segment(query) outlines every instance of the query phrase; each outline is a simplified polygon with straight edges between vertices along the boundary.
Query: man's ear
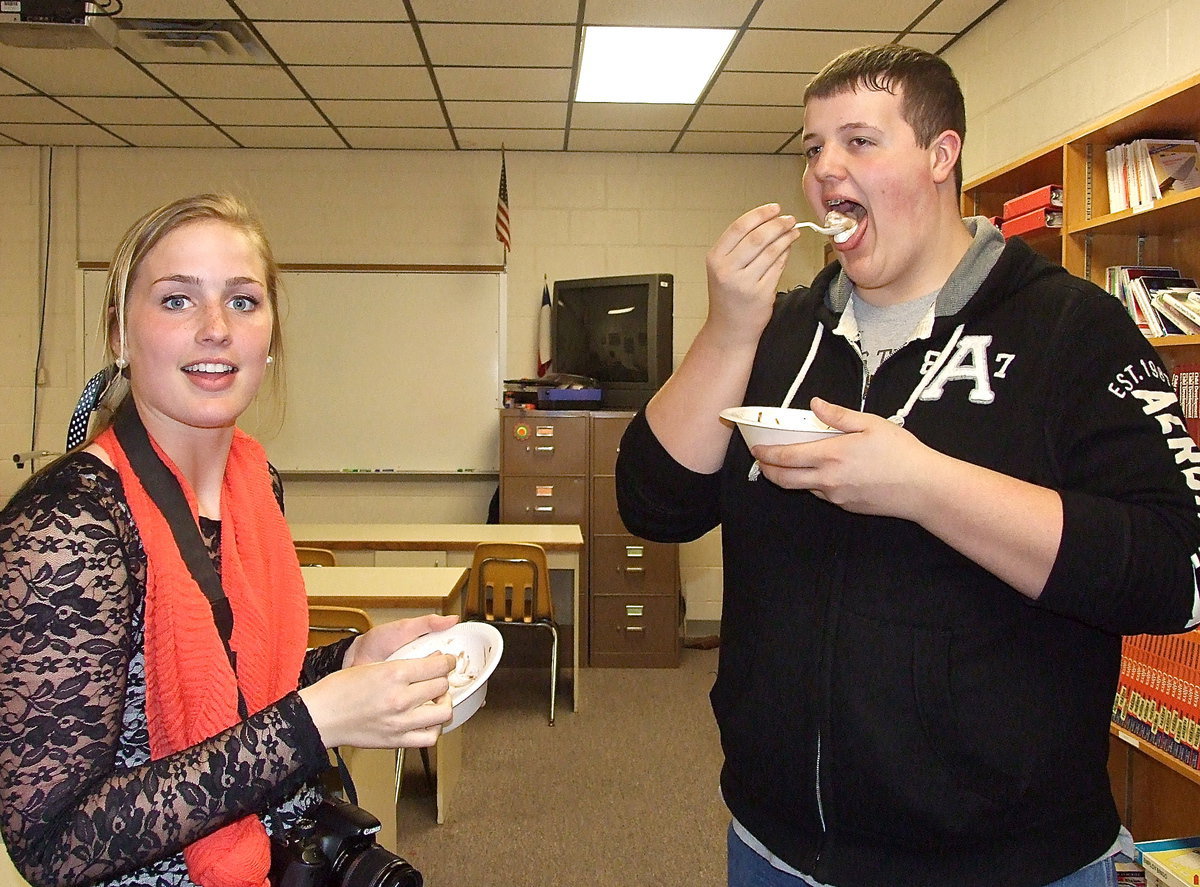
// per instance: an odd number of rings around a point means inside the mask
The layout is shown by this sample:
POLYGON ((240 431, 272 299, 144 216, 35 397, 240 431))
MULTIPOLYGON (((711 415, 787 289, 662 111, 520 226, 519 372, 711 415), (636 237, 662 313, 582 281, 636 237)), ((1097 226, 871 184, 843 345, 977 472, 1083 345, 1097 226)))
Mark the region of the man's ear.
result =
POLYGON ((959 134, 952 130, 945 130, 935 139, 930 148, 931 174, 936 184, 940 185, 953 178, 962 147, 962 140, 959 134))

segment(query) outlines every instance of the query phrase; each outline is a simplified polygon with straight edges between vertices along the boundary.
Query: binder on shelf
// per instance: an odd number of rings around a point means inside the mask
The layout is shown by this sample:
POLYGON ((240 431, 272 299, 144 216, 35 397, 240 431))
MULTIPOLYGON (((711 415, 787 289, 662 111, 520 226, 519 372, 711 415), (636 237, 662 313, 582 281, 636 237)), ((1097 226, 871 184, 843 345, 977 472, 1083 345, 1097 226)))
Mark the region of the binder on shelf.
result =
POLYGON ((1063 223, 1063 213, 1061 209, 1045 207, 1033 210, 1015 218, 1007 220, 1002 223, 1001 230, 1003 236, 1007 238, 1050 228, 1061 228, 1063 223))
POLYGON ((1063 188, 1058 185, 1046 185, 1004 202, 1002 216, 1003 220, 1012 220, 1027 213, 1046 208, 1056 208, 1061 209, 1063 205, 1063 188))

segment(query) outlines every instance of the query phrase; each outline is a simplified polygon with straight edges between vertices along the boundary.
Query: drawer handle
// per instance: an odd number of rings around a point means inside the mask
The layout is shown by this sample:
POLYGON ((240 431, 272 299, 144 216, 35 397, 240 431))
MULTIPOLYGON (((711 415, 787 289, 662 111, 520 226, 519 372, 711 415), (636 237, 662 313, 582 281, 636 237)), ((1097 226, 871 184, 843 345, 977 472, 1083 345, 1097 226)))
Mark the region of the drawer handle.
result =
POLYGON ((639 558, 643 557, 645 551, 644 546, 638 545, 630 545, 625 547, 626 555, 629 558, 639 558))
POLYGON ((533 510, 537 512, 546 513, 553 513, 554 509, 554 506, 547 506, 536 506, 533 510))
POLYGON ((637 605, 628 604, 625 607, 627 617, 640 617, 643 615, 644 605, 637 605))
POLYGON ((640 626, 625 626, 624 630, 627 632, 644 632, 644 627, 640 626))
MULTIPOLYGON (((645 573, 645 568, 638 566, 627 566, 623 568, 626 573, 645 573)), ((619 572, 622 568, 619 567, 619 572)))
POLYGON ((556 448, 552 445, 535 446, 534 448, 535 452, 548 453, 553 453, 556 448))

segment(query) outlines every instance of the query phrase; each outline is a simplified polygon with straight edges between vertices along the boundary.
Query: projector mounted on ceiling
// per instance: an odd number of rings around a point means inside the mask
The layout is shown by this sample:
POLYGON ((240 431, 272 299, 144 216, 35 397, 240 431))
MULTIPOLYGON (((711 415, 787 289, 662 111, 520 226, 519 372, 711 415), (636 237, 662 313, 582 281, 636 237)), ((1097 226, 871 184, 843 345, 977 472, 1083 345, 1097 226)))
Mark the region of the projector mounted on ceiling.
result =
POLYGON ((76 48, 109 48, 112 44, 92 27, 96 21, 103 20, 121 10, 120 0, 108 0, 102 3, 85 2, 85 0, 0 0, 0 42, 12 46, 27 48, 67 49, 76 48))

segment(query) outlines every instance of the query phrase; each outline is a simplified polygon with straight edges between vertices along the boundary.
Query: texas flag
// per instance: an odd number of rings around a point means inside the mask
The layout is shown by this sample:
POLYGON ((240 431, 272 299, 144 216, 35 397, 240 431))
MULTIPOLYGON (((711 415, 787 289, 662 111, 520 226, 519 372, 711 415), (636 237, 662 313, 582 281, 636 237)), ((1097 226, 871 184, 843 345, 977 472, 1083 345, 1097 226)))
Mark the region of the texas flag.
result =
POLYGON ((543 377, 549 370, 552 362, 551 353, 550 331, 551 317, 551 302, 548 283, 544 283, 541 305, 538 318, 537 377, 543 377))

